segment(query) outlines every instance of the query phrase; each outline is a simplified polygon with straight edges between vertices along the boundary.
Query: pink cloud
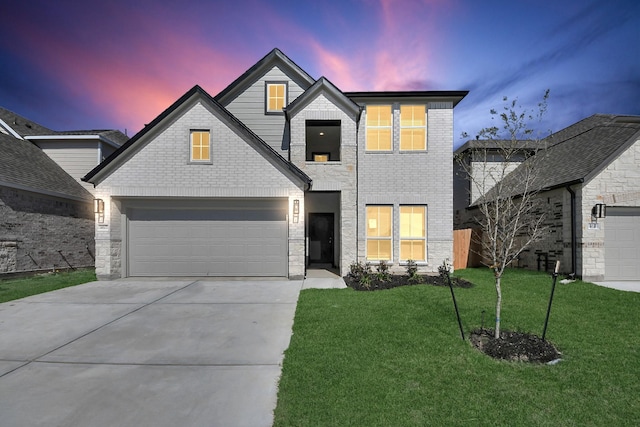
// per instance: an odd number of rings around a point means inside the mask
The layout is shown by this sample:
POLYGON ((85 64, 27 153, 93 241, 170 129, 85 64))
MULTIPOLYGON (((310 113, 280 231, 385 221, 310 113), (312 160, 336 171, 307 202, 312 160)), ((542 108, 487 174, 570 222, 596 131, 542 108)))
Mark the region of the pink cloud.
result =
POLYGON ((46 70, 68 93, 105 117, 104 121, 112 127, 128 128, 130 135, 152 120, 192 86, 198 84, 214 95, 237 77, 239 71, 249 66, 240 55, 231 55, 215 50, 214 45, 190 30, 175 31, 162 15, 142 16, 131 13, 119 21, 119 26, 136 30, 99 37, 86 29, 84 38, 73 32, 43 30, 35 25, 20 35, 26 44, 35 50, 44 45, 48 47, 32 59, 38 67, 46 70))

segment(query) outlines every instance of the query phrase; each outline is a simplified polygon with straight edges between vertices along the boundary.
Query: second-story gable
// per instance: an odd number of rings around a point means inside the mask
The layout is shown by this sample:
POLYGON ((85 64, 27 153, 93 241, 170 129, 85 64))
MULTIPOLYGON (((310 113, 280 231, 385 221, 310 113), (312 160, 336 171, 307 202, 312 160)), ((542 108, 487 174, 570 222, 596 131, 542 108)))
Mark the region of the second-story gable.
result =
POLYGON ((289 148, 286 143, 285 120, 284 109, 310 87, 316 81, 279 50, 274 49, 221 92, 214 98, 219 102, 255 133, 276 150, 282 154, 289 148))

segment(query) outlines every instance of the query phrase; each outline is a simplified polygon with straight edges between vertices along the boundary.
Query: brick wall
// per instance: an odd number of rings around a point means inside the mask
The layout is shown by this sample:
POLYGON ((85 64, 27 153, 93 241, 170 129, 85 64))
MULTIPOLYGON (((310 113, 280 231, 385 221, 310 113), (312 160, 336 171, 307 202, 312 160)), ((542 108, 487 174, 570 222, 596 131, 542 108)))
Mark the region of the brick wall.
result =
MULTIPOLYGON (((335 249, 341 274, 346 274, 349 266, 357 258, 356 247, 356 217, 357 207, 356 176, 357 162, 356 158, 357 146, 355 121, 322 94, 310 103, 291 120, 291 142, 290 149, 292 162, 313 179, 313 191, 328 191, 339 192, 340 207, 335 218, 339 222, 336 242, 340 247, 335 249), (340 158, 338 162, 315 163, 306 161, 306 120, 340 120, 341 125, 340 158)), ((326 207, 314 207, 319 212, 327 212, 326 207)))
POLYGON ((359 205, 358 256, 359 260, 366 260, 366 205, 378 204, 393 205, 394 228, 393 233, 393 270, 404 271, 404 266, 399 265, 399 205, 427 205, 427 262, 419 267, 421 272, 436 272, 439 265, 446 260, 453 262, 453 156, 452 152, 453 138, 453 105, 447 101, 441 103, 429 103, 427 115, 427 150, 423 152, 399 152, 399 139, 400 127, 399 104, 394 104, 393 152, 387 153, 366 152, 366 111, 360 121, 358 165, 358 195, 359 205))
POLYGON ((75 267, 73 268, 94 266, 94 216, 91 202, 82 202, 52 197, 30 192, 0 186, 0 260, 0 273, 4 273, 75 267))
MULTIPOLYGON (((184 197, 189 198, 268 198, 273 197, 289 199, 290 213, 295 199, 304 200, 302 185, 274 162, 272 158, 260 152, 260 147, 254 147, 225 122, 225 118, 198 102, 175 112, 175 117, 169 118, 140 141, 136 153, 96 187, 96 197, 105 200, 105 222, 96 224, 96 273, 99 279, 121 278, 126 269, 126 246, 123 242, 125 224, 123 222, 123 202, 128 198, 184 197), (211 147, 212 162, 208 164, 189 164, 189 135, 190 129, 208 129, 211 133, 211 147)), ((304 218, 297 222, 289 221, 289 275, 292 279, 304 275, 304 218)))

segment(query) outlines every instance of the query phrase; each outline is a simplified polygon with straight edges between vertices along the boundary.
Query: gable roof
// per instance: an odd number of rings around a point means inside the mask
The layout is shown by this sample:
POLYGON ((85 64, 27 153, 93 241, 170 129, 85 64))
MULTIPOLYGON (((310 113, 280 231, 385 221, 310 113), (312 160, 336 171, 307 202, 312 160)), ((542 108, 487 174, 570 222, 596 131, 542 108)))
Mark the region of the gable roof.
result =
POLYGON ((537 190, 548 190, 587 181, 594 177, 640 138, 640 116, 625 116, 596 114, 590 117, 549 136, 544 140, 549 142, 548 148, 528 159, 504 179, 514 181, 514 187, 517 194, 523 193, 516 182, 520 168, 526 168, 535 160, 538 178, 536 185, 537 190), (542 155, 544 159, 535 159, 542 155))
POLYGON ((120 162, 127 158, 128 153, 133 153, 137 142, 159 125, 168 117, 182 106, 195 97, 199 97, 204 102, 228 120, 231 126, 238 131, 258 149, 306 185, 310 186, 312 182, 311 178, 300 169, 288 161, 252 131, 197 84, 151 122, 119 148, 106 159, 83 177, 81 181, 96 183, 103 174, 117 167, 120 162))
POLYGON ((29 141, 22 140, 0 133, 0 185, 53 196, 83 201, 89 201, 94 197, 39 148, 29 141))
POLYGON ((280 67, 286 74, 290 76, 305 90, 309 88, 315 81, 311 76, 277 48, 274 49, 257 62, 229 85, 215 96, 215 100, 223 105, 227 105, 240 93, 250 86, 254 81, 276 65, 280 67))
POLYGON ((360 115, 361 107, 346 96, 331 82, 323 76, 319 79, 309 88, 305 92, 292 102, 285 108, 285 114, 290 117, 295 115, 322 92, 328 99, 341 108, 350 116, 357 121, 360 115))

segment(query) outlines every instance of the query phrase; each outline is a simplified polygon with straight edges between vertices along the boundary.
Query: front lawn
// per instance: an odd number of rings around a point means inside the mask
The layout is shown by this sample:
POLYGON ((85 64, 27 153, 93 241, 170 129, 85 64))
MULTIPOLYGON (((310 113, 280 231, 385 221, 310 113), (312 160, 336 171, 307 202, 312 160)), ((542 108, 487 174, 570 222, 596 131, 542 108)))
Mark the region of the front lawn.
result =
MULTIPOLYGON (((425 425, 558 426, 640 426, 640 309, 640 294, 613 290, 578 281, 571 284, 557 286, 547 336, 563 354, 563 360, 555 365, 497 361, 481 353, 460 338, 449 288, 421 285, 362 293, 351 289, 305 290, 300 293, 290 348, 286 351, 275 414, 275 426, 421 426, 425 425)), ((551 285, 551 276, 529 271, 509 270, 503 278, 503 328, 542 334, 551 285)), ((492 327, 495 293, 492 273, 487 269, 467 269, 455 274, 477 285, 470 289, 455 288, 466 336, 472 330, 481 326, 482 310, 486 310, 485 327, 492 327)))
POLYGON ((50 291, 89 282, 97 280, 93 269, 79 269, 79 270, 64 272, 40 274, 30 277, 0 280, 0 303, 50 291))

